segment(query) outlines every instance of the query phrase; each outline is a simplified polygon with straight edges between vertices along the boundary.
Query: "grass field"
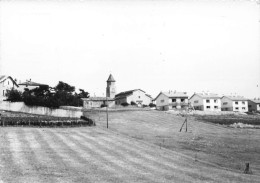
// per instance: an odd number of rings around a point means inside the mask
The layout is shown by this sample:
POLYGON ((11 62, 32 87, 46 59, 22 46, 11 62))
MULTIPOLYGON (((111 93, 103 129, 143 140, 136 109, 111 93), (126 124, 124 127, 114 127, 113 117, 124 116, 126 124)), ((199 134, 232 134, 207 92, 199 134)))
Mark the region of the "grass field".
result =
MULTIPOLYGON (((240 169, 234 169, 228 170, 207 159, 208 154, 203 151, 203 147, 197 146, 196 143, 200 144, 208 138, 207 133, 212 130, 212 136, 216 136, 220 131, 225 132, 224 136, 231 132, 228 129, 195 121, 188 126, 188 133, 178 131, 183 119, 178 117, 167 114, 154 111, 152 112, 148 111, 144 112, 133 111, 109 114, 109 129, 105 129, 106 123, 104 113, 94 115, 98 126, 93 127, 71 128, 48 128, 14 127, 0 127, 0 182, 116 182, 259 182, 260 176, 256 173, 259 171, 259 147, 255 146, 258 153, 250 156, 253 158, 247 161, 255 160, 256 164, 252 163, 253 175, 248 175, 241 173, 240 169), (196 155, 191 155, 195 147, 200 148, 196 155), (198 123, 201 127, 201 133, 196 132, 198 123)), ((259 133, 253 130, 250 134, 255 143, 259 144, 259 136, 255 136, 255 133, 259 135, 259 133)), ((218 141, 221 135, 218 136, 217 142, 222 143, 218 141)), ((224 147, 223 151, 228 151, 224 147)), ((230 142, 234 140, 231 137, 230 142)), ((231 158, 230 162, 235 160, 231 158)))
MULTIPOLYGON (((109 113, 109 129, 129 136, 138 139, 163 147, 167 149, 193 157, 194 160, 201 160, 212 163, 221 167, 229 169, 236 172, 243 172, 246 162, 249 162, 254 174, 260 175, 260 133, 259 129, 241 129, 229 128, 224 125, 220 125, 197 120, 192 117, 188 117, 188 132, 179 132, 181 126, 184 121, 184 117, 177 116, 172 114, 159 111, 137 111, 135 112, 113 112, 109 113)), ((97 126, 106 127, 106 117, 105 113, 89 113, 89 115, 95 118, 97 126)))

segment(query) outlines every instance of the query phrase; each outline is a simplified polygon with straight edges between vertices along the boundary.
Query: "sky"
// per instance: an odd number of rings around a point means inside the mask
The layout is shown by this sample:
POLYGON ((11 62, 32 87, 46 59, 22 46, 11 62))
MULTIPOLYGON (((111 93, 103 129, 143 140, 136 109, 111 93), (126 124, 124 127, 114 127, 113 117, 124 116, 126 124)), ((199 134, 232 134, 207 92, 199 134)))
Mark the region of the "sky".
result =
POLYGON ((110 73, 114 76, 118 93, 124 91, 140 88, 155 97, 162 91, 173 90, 187 92, 190 96, 195 92, 207 91, 221 95, 241 95, 249 98, 260 97, 260 3, 256 0, 188 0, 181 1, 177 0, 170 1, 148 0, 133 1, 127 0, 109 0, 105 1, 95 0, 57 0, 19 1, 1 0, 0 5, 0 75, 9 75, 23 82, 29 79, 33 81, 54 86, 61 81, 90 92, 91 96, 105 96, 106 82, 110 73))

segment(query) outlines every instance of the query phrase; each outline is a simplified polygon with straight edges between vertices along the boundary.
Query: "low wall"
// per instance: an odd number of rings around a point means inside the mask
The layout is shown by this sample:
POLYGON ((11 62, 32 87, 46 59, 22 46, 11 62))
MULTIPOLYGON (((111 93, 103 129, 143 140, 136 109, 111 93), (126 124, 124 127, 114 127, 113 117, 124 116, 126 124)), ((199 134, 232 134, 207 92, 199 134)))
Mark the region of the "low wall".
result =
POLYGON ((83 111, 75 110, 57 109, 51 109, 46 107, 32 106, 28 106, 26 105, 22 102, 14 102, 0 101, 0 110, 4 110, 11 111, 28 113, 33 114, 46 115, 50 116, 63 117, 69 117, 78 118, 83 115, 82 112, 83 111))

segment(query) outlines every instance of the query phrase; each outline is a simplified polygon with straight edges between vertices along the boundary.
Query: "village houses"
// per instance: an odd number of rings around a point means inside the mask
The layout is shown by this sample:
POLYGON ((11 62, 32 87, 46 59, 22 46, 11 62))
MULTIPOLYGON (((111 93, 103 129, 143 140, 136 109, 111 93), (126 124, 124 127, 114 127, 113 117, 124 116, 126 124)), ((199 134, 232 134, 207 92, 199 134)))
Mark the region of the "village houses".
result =
POLYGON ((6 96, 7 90, 16 89, 19 87, 15 80, 10 76, 2 75, 0 75, 0 101, 6 100, 7 98, 6 96))
POLYGON ((45 84, 37 83, 30 80, 32 79, 28 80, 25 82, 24 82, 17 84, 19 85, 19 89, 18 90, 22 92, 24 92, 24 91, 26 88, 30 90, 34 89, 38 87, 49 87, 49 85, 45 84))
POLYGON ((188 96, 186 92, 182 92, 170 91, 168 92, 160 92, 156 98, 154 99, 156 102, 156 108, 159 110, 179 109, 183 109, 188 107, 188 96))
POLYGON ((222 110, 223 111, 227 111, 244 112, 248 112, 248 103, 247 99, 241 96, 224 96, 221 98, 222 108, 221 106, 222 110))
POLYGON ((189 101, 191 106, 194 107, 195 110, 210 111, 221 111, 221 97, 216 94, 210 93, 195 93, 190 97, 189 101))

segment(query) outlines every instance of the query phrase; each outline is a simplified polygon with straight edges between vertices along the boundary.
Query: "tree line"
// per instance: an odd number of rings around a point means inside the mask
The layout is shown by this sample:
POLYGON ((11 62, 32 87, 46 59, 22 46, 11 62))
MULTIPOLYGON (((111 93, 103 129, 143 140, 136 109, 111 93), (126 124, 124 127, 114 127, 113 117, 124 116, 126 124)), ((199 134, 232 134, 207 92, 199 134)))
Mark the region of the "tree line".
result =
POLYGON ((40 86, 31 90, 27 88, 22 92, 15 89, 8 90, 6 94, 7 100, 8 101, 14 102, 18 102, 23 101, 26 105, 33 106, 40 106, 53 108, 57 108, 61 106, 83 106, 83 102, 80 98, 88 98, 90 94, 82 89, 79 89, 79 93, 75 92, 75 87, 61 81, 59 81, 59 82, 54 88, 47 86, 40 86))

